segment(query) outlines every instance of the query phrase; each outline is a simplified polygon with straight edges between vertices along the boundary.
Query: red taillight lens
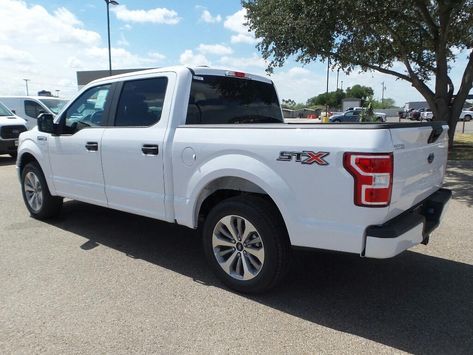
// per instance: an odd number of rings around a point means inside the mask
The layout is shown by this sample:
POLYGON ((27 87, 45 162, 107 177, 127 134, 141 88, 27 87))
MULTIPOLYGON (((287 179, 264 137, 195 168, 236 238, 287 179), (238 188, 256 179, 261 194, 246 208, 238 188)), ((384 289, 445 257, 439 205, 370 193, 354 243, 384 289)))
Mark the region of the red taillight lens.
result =
POLYGON ((247 78, 247 74, 243 72, 239 72, 227 71, 226 74, 226 76, 234 77, 239 78, 247 78))
POLYGON ((354 177, 355 187, 354 203, 359 206, 370 207, 384 207, 390 205, 392 191, 393 169, 393 153, 344 153, 344 168, 354 177))

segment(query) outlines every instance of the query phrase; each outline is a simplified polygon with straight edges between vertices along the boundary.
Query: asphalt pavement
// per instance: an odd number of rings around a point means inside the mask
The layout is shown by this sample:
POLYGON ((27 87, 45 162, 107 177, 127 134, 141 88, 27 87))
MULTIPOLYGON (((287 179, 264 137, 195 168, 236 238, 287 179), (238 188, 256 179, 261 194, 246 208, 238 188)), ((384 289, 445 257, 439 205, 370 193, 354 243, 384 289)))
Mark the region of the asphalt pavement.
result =
POLYGON ((371 260, 352 255, 324 253, 295 253, 295 266, 284 283, 271 293, 257 296, 246 296, 225 289, 212 274, 205 263, 198 234, 189 229, 74 201, 66 201, 60 217, 45 223, 30 218, 22 201, 13 160, 0 155, 0 354, 63 353, 71 354, 108 353, 119 354, 142 353, 407 353, 465 354, 473 352, 473 238, 473 163, 457 163, 449 167, 447 185, 454 189, 454 196, 442 225, 432 236, 429 246, 418 246, 393 259, 371 260))

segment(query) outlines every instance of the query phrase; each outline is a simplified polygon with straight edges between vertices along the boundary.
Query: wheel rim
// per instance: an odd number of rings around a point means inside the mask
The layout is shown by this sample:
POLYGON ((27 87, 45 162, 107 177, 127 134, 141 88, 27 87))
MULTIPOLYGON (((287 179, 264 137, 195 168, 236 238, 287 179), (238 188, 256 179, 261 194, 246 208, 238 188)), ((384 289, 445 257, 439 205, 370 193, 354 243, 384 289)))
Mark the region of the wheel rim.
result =
POLYGON ((232 215, 224 217, 218 221, 213 231, 212 238, 212 244, 214 255, 221 268, 230 276, 238 280, 248 281, 257 276, 260 272, 264 264, 265 256, 264 244, 259 233, 253 225, 246 219, 240 216, 232 215))
POLYGON ((28 172, 25 177, 24 182, 24 189, 27 202, 31 209, 36 212, 40 210, 42 206, 43 202, 43 193, 41 183, 39 179, 36 174, 32 172, 28 172))

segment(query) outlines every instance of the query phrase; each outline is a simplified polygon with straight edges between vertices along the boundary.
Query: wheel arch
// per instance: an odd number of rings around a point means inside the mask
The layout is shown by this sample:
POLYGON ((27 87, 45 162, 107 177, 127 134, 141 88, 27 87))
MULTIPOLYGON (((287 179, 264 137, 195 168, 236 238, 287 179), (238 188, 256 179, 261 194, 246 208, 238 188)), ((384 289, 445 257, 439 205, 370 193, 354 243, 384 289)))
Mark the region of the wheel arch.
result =
POLYGON ((205 186, 205 187, 200 193, 196 201, 194 212, 194 219, 197 227, 201 226, 206 217, 213 207, 224 200, 232 197, 246 195, 258 196, 268 201, 278 213, 283 223, 285 224, 284 218, 278 205, 268 192, 255 183, 240 177, 228 176, 215 179, 205 186))
POLYGON ((49 189, 51 194, 55 196, 55 189, 54 185, 51 180, 51 173, 50 169, 49 162, 45 161, 46 158, 41 151, 37 145, 31 140, 27 140, 22 143, 20 148, 18 152, 17 165, 18 172, 18 176, 20 179, 24 167, 31 162, 36 162, 40 167, 45 177, 49 189))
MULTIPOLYGON (((242 194, 257 194, 269 199, 277 208, 287 226, 288 232, 291 228, 287 223, 291 221, 290 212, 294 201, 292 189, 281 176, 268 165, 253 157, 239 154, 228 154, 212 159, 193 171, 194 173, 187 182, 183 192, 185 196, 174 196, 175 202, 175 218, 178 223, 196 229, 203 204, 210 197, 215 200, 242 194)), ((210 199, 204 206, 208 206, 210 199)))

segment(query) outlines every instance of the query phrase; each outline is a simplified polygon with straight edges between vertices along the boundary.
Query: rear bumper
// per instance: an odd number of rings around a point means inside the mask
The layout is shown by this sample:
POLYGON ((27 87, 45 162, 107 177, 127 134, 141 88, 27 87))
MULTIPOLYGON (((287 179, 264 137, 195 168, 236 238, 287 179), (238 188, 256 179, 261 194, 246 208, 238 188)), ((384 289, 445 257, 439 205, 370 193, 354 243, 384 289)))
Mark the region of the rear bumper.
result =
POLYGON ((428 244, 430 233, 438 227, 443 216, 446 210, 447 204, 450 199, 452 194, 450 190, 446 189, 440 189, 425 200, 407 211, 382 225, 376 226, 369 226, 366 230, 366 241, 363 256, 373 258, 387 258, 392 257, 400 253, 409 248, 421 243, 428 244))

